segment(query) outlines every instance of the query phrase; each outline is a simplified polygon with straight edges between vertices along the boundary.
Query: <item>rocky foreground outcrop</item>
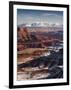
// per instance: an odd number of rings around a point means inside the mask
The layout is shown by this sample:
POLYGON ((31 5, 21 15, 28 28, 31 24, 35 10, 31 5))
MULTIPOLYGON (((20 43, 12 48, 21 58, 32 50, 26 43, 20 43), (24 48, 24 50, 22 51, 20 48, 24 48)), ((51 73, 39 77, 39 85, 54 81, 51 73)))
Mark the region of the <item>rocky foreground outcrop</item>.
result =
POLYGON ((46 78, 45 76, 43 77, 36 78, 38 77, 34 78, 37 79, 45 79, 58 78, 63 78, 63 49, 61 49, 57 52, 53 51, 50 52, 52 53, 48 56, 39 57, 31 61, 25 62, 27 63, 18 64, 18 69, 22 71, 23 72, 28 71, 29 74, 31 71, 31 76, 36 76, 34 75, 42 74, 40 76, 44 74, 45 72, 45 75, 47 75, 46 78), (48 76, 47 74, 48 73, 49 74, 48 76))

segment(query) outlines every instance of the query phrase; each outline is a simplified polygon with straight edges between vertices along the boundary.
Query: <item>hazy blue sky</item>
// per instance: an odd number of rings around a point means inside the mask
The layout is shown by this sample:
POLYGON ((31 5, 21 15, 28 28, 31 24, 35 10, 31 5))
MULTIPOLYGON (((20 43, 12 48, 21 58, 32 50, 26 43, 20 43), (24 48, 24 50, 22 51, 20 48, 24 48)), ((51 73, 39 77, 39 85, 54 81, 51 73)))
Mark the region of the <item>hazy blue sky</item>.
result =
POLYGON ((41 10, 33 10, 21 9, 17 9, 17 23, 18 25, 26 23, 32 24, 30 23, 42 22, 50 24, 63 24, 63 11, 55 11, 41 10))

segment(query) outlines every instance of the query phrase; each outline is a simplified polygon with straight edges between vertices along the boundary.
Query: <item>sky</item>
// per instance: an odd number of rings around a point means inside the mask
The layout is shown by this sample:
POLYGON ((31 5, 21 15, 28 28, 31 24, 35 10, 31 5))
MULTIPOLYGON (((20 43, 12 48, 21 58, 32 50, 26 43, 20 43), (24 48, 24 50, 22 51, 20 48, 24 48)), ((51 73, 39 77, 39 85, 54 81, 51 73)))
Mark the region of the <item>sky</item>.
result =
POLYGON ((48 10, 50 11, 46 10, 35 10, 21 9, 17 9, 17 25, 26 24, 27 23, 28 24, 40 22, 38 23, 45 23, 52 24, 63 25, 63 11, 52 11, 48 10))

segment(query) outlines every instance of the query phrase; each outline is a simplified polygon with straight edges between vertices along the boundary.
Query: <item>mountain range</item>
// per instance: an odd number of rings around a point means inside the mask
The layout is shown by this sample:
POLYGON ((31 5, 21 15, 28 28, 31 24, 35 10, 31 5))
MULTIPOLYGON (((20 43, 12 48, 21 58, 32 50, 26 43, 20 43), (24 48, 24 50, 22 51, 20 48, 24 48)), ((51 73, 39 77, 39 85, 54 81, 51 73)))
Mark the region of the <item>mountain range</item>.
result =
POLYGON ((22 27, 63 27, 63 25, 58 23, 54 24, 50 24, 41 22, 37 22, 33 23, 25 23, 17 26, 22 27))

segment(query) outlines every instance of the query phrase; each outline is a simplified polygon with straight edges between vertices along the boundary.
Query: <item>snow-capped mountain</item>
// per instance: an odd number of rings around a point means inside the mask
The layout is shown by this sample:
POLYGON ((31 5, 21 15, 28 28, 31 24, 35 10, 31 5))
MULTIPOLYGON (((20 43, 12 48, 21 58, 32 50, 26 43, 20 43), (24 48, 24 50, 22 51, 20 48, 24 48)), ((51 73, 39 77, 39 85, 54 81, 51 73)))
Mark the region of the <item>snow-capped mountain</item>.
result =
POLYGON ((63 25, 58 23, 54 24, 50 24, 43 22, 36 22, 32 23, 25 23, 17 26, 22 27, 63 27, 63 25))

